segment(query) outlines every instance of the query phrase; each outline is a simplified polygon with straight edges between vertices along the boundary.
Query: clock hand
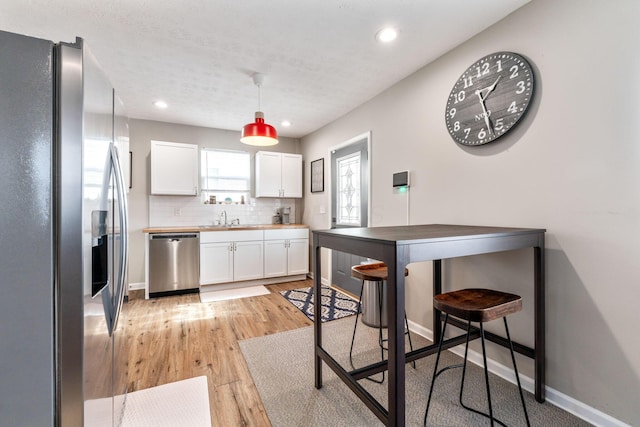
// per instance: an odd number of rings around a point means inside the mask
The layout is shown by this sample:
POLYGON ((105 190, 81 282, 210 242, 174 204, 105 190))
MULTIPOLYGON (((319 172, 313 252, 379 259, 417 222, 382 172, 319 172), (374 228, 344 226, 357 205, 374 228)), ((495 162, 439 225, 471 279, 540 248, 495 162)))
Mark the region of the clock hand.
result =
MULTIPOLYGON (((484 99, 486 98, 486 94, 483 98, 482 94, 482 90, 476 90, 475 93, 479 98, 480 102, 483 112, 484 119, 488 130, 491 134, 493 134, 493 130, 489 119, 489 114, 484 103, 484 99)), ((497 79, 493 86, 495 89, 495 84, 497 83, 497 79)))
POLYGON ((489 119, 489 114, 483 101, 481 104, 483 111, 484 119, 489 132, 492 134, 493 134, 493 130, 489 119))
POLYGON ((485 100, 490 93, 494 90, 502 76, 503 75, 499 75, 496 81, 490 86, 484 89, 485 90, 487 90, 487 92, 483 98, 483 102, 485 100))

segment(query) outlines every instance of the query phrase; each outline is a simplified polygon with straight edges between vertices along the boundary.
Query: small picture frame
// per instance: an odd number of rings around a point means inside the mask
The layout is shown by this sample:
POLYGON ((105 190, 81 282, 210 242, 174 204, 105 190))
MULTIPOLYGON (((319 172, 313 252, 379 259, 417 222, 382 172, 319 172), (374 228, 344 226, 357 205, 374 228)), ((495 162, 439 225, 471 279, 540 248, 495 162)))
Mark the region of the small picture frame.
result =
POLYGON ((311 193, 324 192, 324 158, 322 158, 311 162, 311 193))

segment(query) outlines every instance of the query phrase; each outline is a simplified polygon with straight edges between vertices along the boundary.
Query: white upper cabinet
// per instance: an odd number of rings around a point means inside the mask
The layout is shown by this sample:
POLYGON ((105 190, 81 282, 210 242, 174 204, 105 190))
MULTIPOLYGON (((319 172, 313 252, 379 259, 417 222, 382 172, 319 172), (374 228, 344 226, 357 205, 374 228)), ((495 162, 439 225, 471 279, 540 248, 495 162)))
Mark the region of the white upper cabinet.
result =
POLYGON ((156 141, 151 141, 151 195, 198 195, 198 146, 193 144, 186 144, 170 142, 156 141))
POLYGON ((302 198, 302 156, 298 154, 263 151, 258 151, 256 155, 255 168, 256 172, 255 177, 255 196, 258 197, 302 198))

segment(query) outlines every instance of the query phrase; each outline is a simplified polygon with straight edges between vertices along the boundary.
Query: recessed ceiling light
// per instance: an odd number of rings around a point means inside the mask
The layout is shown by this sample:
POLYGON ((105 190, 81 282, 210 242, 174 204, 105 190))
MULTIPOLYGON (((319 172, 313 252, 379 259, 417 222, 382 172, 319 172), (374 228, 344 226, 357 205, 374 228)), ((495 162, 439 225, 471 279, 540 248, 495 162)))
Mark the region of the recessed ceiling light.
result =
POLYGON ((392 41, 396 39, 398 35, 398 31, 394 28, 390 27, 386 27, 378 31, 375 36, 376 40, 383 43, 387 43, 392 41))
POLYGON ((291 126, 291 122, 288 120, 283 120, 281 123, 282 126, 285 127, 289 127, 291 126))
POLYGON ((152 104, 158 108, 162 109, 166 109, 168 106, 168 105, 165 101, 159 100, 157 101, 156 101, 152 104))

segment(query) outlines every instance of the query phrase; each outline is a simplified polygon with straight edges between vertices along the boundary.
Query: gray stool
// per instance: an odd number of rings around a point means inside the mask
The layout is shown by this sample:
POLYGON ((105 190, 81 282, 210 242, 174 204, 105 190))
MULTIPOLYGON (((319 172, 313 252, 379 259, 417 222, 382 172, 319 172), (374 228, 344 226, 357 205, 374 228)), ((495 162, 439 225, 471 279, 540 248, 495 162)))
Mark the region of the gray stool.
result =
MULTIPOLYGON (((362 280, 356 316, 349 355, 350 366, 355 369, 352 359, 352 355, 358 321, 358 316, 361 312, 364 286, 366 281, 372 282, 376 288, 378 307, 373 307, 378 320, 370 318, 366 321, 363 317, 363 321, 366 325, 377 327, 379 332, 379 346, 381 350, 381 360, 384 360, 384 350, 388 350, 384 346, 385 338, 383 340, 382 329, 386 327, 386 322, 383 322, 382 315, 384 305, 383 290, 383 285, 388 276, 388 269, 385 263, 378 263, 364 264, 353 266, 351 270, 352 277, 362 280)), ((406 313, 404 315, 406 332, 411 351, 413 348, 409 331, 406 313)), ((381 381, 370 378, 366 379, 378 383, 384 382, 385 375, 383 370, 381 381)), ((408 269, 405 268, 405 277, 408 276, 408 269)), ((372 307, 367 307, 368 312, 372 307)), ((412 366, 415 368, 415 361, 412 366)))

